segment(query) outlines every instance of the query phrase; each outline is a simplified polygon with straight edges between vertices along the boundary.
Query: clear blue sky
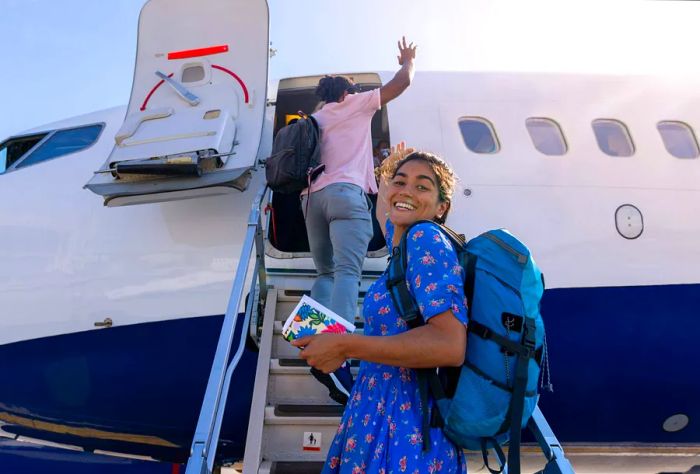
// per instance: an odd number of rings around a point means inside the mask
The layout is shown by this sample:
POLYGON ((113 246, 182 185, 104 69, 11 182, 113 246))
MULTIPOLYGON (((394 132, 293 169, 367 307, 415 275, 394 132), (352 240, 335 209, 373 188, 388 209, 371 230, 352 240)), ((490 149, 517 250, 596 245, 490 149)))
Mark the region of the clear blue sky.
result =
MULTIPOLYGON (((429 69, 513 70, 574 72, 581 71, 624 73, 674 72, 700 75, 700 65, 696 52, 700 42, 700 2, 666 1, 574 1, 420 0, 270 0, 271 44, 278 52, 269 65, 272 77, 328 72, 395 69, 395 39, 405 33, 419 44, 418 68, 429 69)), ((137 18, 144 0, 0 0, 0 57, 5 62, 0 78, 2 109, 0 116, 0 139, 29 128, 67 117, 128 102, 135 54, 137 18)))

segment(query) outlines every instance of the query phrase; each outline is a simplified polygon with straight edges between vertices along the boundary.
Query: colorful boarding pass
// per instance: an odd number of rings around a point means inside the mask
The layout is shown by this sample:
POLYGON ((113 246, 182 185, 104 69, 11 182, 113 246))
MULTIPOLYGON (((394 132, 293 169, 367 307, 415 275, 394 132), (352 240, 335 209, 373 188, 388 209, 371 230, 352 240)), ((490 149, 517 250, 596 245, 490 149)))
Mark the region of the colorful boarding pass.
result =
POLYGON ((355 326, 329 309, 319 303, 308 296, 304 295, 285 322, 283 326, 282 335, 286 340, 291 341, 303 337, 324 333, 351 333, 355 331, 355 326))

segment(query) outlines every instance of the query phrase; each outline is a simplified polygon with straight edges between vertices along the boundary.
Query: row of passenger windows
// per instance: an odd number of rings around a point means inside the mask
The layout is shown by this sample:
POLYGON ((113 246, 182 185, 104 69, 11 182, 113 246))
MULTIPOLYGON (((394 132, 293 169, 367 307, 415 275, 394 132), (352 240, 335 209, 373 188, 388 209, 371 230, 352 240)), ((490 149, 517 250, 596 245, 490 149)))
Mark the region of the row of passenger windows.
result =
MULTIPOLYGON (((603 153, 612 156, 632 156, 635 152, 635 146, 628 128, 625 124, 620 121, 612 119, 597 119, 592 122, 592 127, 598 146, 603 153)), ((543 154, 552 156, 563 155, 568 151, 568 146, 560 125, 552 119, 531 117, 525 120, 525 125, 535 148, 543 154)), ((697 140, 692 128, 686 123, 678 121, 662 121, 657 124, 657 129, 667 151, 676 158, 698 158, 700 151, 697 140)), ((462 117, 459 121, 459 126, 466 147, 473 152, 481 154, 490 154, 497 153, 500 149, 500 144, 492 123, 483 117, 462 117)))
POLYGON ((104 127, 103 123, 74 128, 47 132, 19 137, 13 137, 0 144, 0 175, 11 168, 18 169, 82 150, 87 148, 97 141, 104 127))
MULTIPOLYGON (((0 175, 10 168, 17 169, 86 149, 97 141, 104 127, 104 123, 11 138, 0 144, 0 175)), ((592 122, 593 131, 600 150, 610 156, 632 156, 635 152, 635 146, 627 126, 620 121, 612 119, 597 119, 592 122)), ((568 152, 568 146, 562 130, 558 123, 552 119, 531 117, 525 120, 525 125, 535 148, 543 154, 552 156, 563 155, 568 152)), ((666 150, 673 156, 679 158, 698 158, 700 151, 694 131, 688 124, 678 121, 662 121, 656 125, 666 150)), ((500 151, 500 144, 492 123, 483 117, 463 117, 458 120, 465 146, 473 152, 481 154, 492 154, 500 151)))

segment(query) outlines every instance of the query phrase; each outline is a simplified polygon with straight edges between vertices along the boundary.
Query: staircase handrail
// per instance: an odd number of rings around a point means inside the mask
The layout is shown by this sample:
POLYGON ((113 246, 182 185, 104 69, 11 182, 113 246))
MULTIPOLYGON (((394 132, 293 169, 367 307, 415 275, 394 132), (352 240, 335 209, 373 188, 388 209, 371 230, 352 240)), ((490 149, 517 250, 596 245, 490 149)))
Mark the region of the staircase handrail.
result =
POLYGON ((256 248, 256 259, 254 276, 258 277, 259 289, 264 290, 266 286, 263 240, 261 220, 261 206, 268 188, 264 184, 253 201, 248 219, 246 233, 219 338, 197 424, 185 473, 190 474, 212 474, 222 421, 232 375, 243 353, 247 334, 245 328, 249 322, 252 311, 256 306, 254 299, 255 281, 251 285, 250 295, 246 308, 243 326, 238 347, 233 359, 227 367, 239 315, 238 310, 243 294, 249 264, 254 244, 256 248))
POLYGON ((548 474, 575 474, 574 470, 566 456, 562 447, 540 409, 537 405, 528 423, 528 427, 535 437, 547 460, 547 464, 541 472, 548 474))

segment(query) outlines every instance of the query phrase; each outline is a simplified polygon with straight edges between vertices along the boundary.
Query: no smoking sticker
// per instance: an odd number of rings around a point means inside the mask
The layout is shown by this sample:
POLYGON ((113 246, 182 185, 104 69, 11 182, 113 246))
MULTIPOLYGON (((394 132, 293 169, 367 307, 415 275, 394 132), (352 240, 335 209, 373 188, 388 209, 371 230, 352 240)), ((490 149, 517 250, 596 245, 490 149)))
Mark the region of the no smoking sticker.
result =
POLYGON ((303 451, 320 451, 322 443, 322 432, 304 432, 303 441, 302 447, 303 451))

